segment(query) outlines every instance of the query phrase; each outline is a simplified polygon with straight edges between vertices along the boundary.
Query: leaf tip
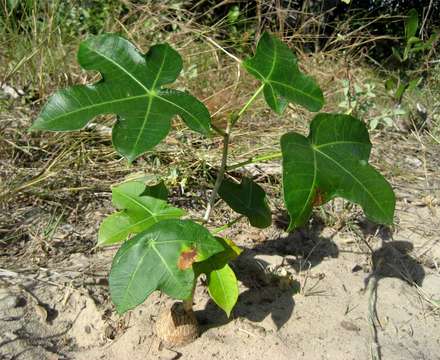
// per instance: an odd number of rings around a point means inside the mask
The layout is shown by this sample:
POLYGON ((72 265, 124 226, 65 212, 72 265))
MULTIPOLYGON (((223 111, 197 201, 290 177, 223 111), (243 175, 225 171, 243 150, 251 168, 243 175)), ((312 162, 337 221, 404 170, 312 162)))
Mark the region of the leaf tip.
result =
POLYGON ((379 222, 386 226, 392 226, 394 223, 394 205, 392 209, 389 213, 385 214, 381 222, 379 222))
POLYGON ((103 238, 102 236, 98 234, 98 238, 97 240, 96 247, 103 247, 105 246, 108 239, 107 238, 103 238))
POLYGON ((231 310, 227 309, 223 309, 223 310, 225 313, 228 319, 230 318, 231 314, 231 310))
POLYGON ((291 216, 291 218, 288 227, 286 231, 289 232, 291 232, 297 229, 305 224, 308 217, 306 219, 300 218, 293 219, 291 216))
POLYGON ((139 155, 129 154, 124 154, 124 156, 130 165, 131 164, 136 160, 136 159, 138 156, 139 155))
POLYGON ((37 118, 28 129, 28 133, 35 132, 39 131, 44 129, 44 126, 41 126, 39 118, 37 118))
POLYGON ((35 128, 33 124, 32 126, 30 126, 27 130, 27 132, 28 134, 36 132, 39 130, 36 126, 35 128))
POLYGON ((116 305, 116 313, 117 311, 118 315, 123 315, 126 311, 130 310, 124 306, 120 305, 116 305))

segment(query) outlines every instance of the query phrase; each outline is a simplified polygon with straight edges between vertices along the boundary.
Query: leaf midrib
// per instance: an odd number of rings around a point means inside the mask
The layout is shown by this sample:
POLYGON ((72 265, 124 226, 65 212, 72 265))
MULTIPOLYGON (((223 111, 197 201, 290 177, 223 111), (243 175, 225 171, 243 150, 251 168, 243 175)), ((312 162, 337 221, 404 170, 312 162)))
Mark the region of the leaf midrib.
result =
POLYGON ((254 67, 248 63, 245 65, 254 71, 260 76, 263 81, 264 84, 270 86, 273 92, 275 92, 272 86, 272 83, 289 88, 295 92, 299 93, 306 97, 308 97, 318 102, 322 100, 318 97, 314 96, 299 89, 280 82, 269 78, 272 75, 275 68, 275 64, 277 59, 277 47, 275 44, 274 49, 274 55, 271 67, 271 69, 266 77, 263 75, 254 67))
POLYGON ((358 178, 342 165, 337 161, 323 152, 317 149, 314 150, 319 153, 334 163, 346 173, 354 179, 369 196, 380 210, 381 210, 383 215, 386 216, 386 212, 379 203, 376 199, 364 185, 358 178))
MULTIPOLYGON (((149 247, 145 252, 139 260, 134 271, 131 274, 124 292, 122 304, 126 303, 130 293, 130 289, 134 280, 134 278, 139 270, 139 269, 142 264, 144 259, 149 253, 149 247)), ((128 250, 123 254, 125 255, 130 249, 126 249, 128 250)), ((139 245, 143 245, 140 241, 139 245)), ((133 245, 136 246, 137 244, 133 245)))
MULTIPOLYGON (((175 281, 176 285, 180 284, 179 283, 178 279, 177 279, 168 265, 168 264, 160 252, 155 246, 155 242, 152 242, 151 247, 156 254, 160 259, 162 263, 172 279, 175 281)), ((176 240, 176 242, 182 242, 177 240, 176 240)))
POLYGON ((311 95, 311 93, 307 93, 299 89, 281 82, 273 80, 271 80, 271 84, 272 83, 289 88, 293 91, 301 94, 305 96, 315 100, 315 101, 320 102, 321 100, 320 98, 315 96, 311 95))
POLYGON ((188 112, 185 108, 183 108, 179 105, 177 103, 173 103, 173 102, 165 98, 158 95, 156 95, 157 97, 163 101, 173 105, 174 106, 184 112, 197 122, 200 126, 202 128, 204 128, 203 124, 199 121, 199 119, 195 117, 192 113, 188 112))
POLYGON ((92 52, 94 52, 108 61, 113 64, 120 69, 125 73, 143 88, 147 94, 151 95, 151 90, 149 89, 139 80, 132 74, 123 67, 118 63, 103 53, 98 51, 96 48, 92 48, 88 47, 88 49, 92 52))
POLYGON ((61 115, 57 117, 53 118, 51 118, 50 122, 58 121, 60 119, 71 116, 73 114, 78 113, 95 108, 96 107, 127 101, 143 98, 149 97, 151 95, 145 94, 141 94, 143 95, 139 95, 121 98, 109 101, 100 102, 98 103, 94 103, 93 105, 81 107, 75 110, 69 112, 65 112, 61 115))
POLYGON ((315 150, 314 152, 312 148, 313 158, 313 164, 314 170, 313 175, 313 179, 309 192, 307 199, 304 203, 303 207, 299 213, 298 216, 300 219, 308 205, 310 205, 311 197, 314 191, 316 185, 317 173, 317 162, 315 150))
POLYGON ((128 231, 130 233, 136 233, 133 231, 131 231, 131 229, 137 226, 142 225, 142 223, 149 221, 152 218, 156 220, 154 223, 156 223, 163 219, 167 219, 168 218, 168 214, 157 214, 155 218, 151 216, 152 217, 148 217, 134 223, 119 231, 114 234, 111 238, 118 236, 120 234, 128 231))
POLYGON ((149 95, 148 103, 146 111, 144 116, 144 120, 140 129, 137 137, 133 147, 132 148, 133 155, 136 155, 137 152, 136 149, 140 140, 141 136, 144 136, 143 132, 148 121, 148 117, 149 117, 152 105, 153 100, 153 96, 149 95))
MULTIPOLYGON (((149 100, 146 113, 145 118, 148 116, 151 109, 151 104, 154 97, 155 97, 178 108, 181 112, 185 113, 189 116, 195 121, 199 124, 200 128, 204 128, 204 127, 201 121, 191 113, 184 108, 177 104, 163 97, 149 89, 138 79, 132 74, 119 64, 101 52, 98 51, 89 47, 89 51, 94 52, 116 66, 126 74, 138 84, 145 90, 146 94, 139 95, 135 96, 129 96, 109 101, 100 102, 89 106, 85 106, 75 110, 69 112, 65 112, 61 115, 55 118, 51 118, 51 122, 56 121, 63 118, 68 117, 74 114, 89 110, 97 107, 120 102, 129 101, 136 99, 145 98, 149 98, 149 100)), ((158 80, 160 74, 158 72, 152 86, 153 87, 155 86, 158 80)), ((139 132, 138 137, 135 142, 136 146, 139 141, 142 132, 139 132)), ((162 70, 164 65, 165 57, 164 57, 159 70, 160 71, 162 70)), ((144 121, 142 127, 143 130, 145 127, 146 121, 144 121)))
POLYGON ((265 76, 258 70, 247 62, 246 65, 248 67, 254 71, 259 75, 262 80, 264 84, 268 84, 270 86, 269 82, 272 81, 269 79, 271 75, 272 75, 275 68, 275 64, 277 59, 277 53, 278 55, 276 43, 275 45, 274 43, 274 54, 271 66, 271 68, 267 76, 265 76))
MULTIPOLYGON (((152 93, 152 90, 149 89, 140 81, 132 74, 122 67, 119 64, 98 51, 96 51, 97 54, 103 57, 118 67, 136 82, 145 90, 148 96, 150 96, 150 102, 152 101, 151 98, 156 96, 160 99, 164 101, 172 104, 175 106, 188 114, 201 125, 200 121, 190 113, 186 110, 178 105, 156 94, 152 93)), ((158 79, 158 74, 153 83, 153 89, 158 79)), ((164 62, 164 59, 159 70, 160 71, 162 70, 164 62)))
MULTIPOLYGON (((140 138, 145 134, 143 134, 146 124, 148 123, 148 119, 151 109, 154 96, 151 95, 151 92, 149 92, 149 98, 147 107, 146 111, 142 125, 135 142, 133 148, 136 151, 140 138)), ((151 87, 154 90, 156 86, 158 80, 162 72, 166 57, 167 49, 166 52, 162 59, 162 61, 158 71, 157 72, 154 80, 151 87)))
POLYGON ((130 200, 143 209, 150 214, 153 219, 157 222, 157 217, 156 219, 157 214, 155 214, 143 204, 134 198, 125 194, 124 192, 120 191, 119 191, 115 189, 116 192, 120 195, 126 199, 130 200))
POLYGON ((318 145, 314 145, 315 150, 316 149, 319 149, 324 147, 336 145, 351 144, 355 144, 363 146, 369 146, 369 144, 364 142, 356 141, 333 141, 335 142, 331 142, 318 145))

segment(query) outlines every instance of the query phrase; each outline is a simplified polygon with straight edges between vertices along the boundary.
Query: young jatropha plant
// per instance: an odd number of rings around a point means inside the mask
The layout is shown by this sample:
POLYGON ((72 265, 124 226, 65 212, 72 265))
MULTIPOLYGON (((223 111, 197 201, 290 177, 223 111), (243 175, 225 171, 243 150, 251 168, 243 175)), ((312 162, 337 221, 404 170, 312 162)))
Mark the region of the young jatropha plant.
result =
MULTIPOLYGON (((215 236, 206 227, 218 195, 235 211, 247 218, 252 227, 265 228, 271 224, 271 213, 264 190, 250 178, 244 177, 239 185, 225 177, 228 171, 238 168, 245 163, 228 165, 228 147, 232 130, 257 97, 263 95, 270 108, 281 115, 289 103, 298 104, 313 112, 319 111, 324 103, 323 94, 316 81, 299 70, 296 57, 284 43, 265 32, 258 42, 255 55, 240 63, 243 68, 262 83, 240 111, 230 114, 225 128, 219 128, 210 123, 210 115, 204 104, 188 93, 165 87, 175 81, 182 69, 182 58, 167 44, 153 45, 145 55, 137 50, 133 44, 118 35, 106 34, 88 39, 80 45, 78 60, 83 69, 99 71, 102 79, 95 84, 74 86, 58 92, 51 97, 32 126, 33 130, 67 131, 80 130, 94 117, 101 114, 116 114, 117 118, 112 130, 114 148, 130 162, 152 148, 165 138, 170 130, 172 118, 177 114, 189 128, 208 137, 217 134, 223 138, 223 150, 221 162, 203 220, 190 219, 183 211, 167 203, 168 192, 163 182, 150 186, 141 180, 124 182, 112 188, 112 200, 117 211, 102 221, 97 242, 100 246, 122 244, 113 260, 109 280, 111 297, 119 313, 123 313, 144 302, 152 292, 159 290, 173 298, 183 300, 181 310, 189 319, 186 323, 196 322, 192 312, 193 296, 197 277, 205 273, 210 296, 229 316, 238 298, 237 278, 228 263, 241 252, 232 241, 215 236)), ((283 175, 282 182, 285 203, 290 216, 289 232, 305 224, 311 215, 312 209, 336 197, 342 197, 360 205, 368 218, 380 224, 392 224, 395 200, 391 185, 368 163, 371 147, 367 129, 363 122, 349 115, 325 113, 319 113, 312 120, 308 136, 289 131, 280 138, 280 152, 254 158, 244 163, 282 158, 283 175)), ((177 321, 173 314, 172 320, 180 325, 186 321, 177 321)))

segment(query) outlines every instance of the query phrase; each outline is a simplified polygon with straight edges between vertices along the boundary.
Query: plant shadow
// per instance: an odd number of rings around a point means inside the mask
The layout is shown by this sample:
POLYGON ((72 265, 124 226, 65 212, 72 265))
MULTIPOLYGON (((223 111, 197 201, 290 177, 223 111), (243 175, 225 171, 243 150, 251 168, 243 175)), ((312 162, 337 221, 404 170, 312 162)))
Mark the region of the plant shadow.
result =
MULTIPOLYGON (((294 311, 295 305, 294 295, 300 292, 300 285, 298 281, 292 281, 288 287, 282 286, 280 279, 275 276, 268 275, 267 269, 273 268, 274 260, 282 267, 286 265, 297 273, 308 270, 318 265, 327 258, 338 258, 340 251, 337 245, 333 240, 334 233, 330 236, 325 236, 325 224, 318 218, 313 218, 307 226, 296 230, 292 233, 283 232, 286 222, 282 217, 280 222, 275 222, 281 231, 275 236, 244 250, 243 252, 232 264, 237 277, 246 290, 240 294, 236 305, 229 319, 221 309, 210 299, 203 310, 196 312, 203 333, 211 328, 223 326, 237 318, 244 318, 253 323, 260 323, 269 315, 278 330, 291 318, 294 311)), ((373 276, 378 280, 388 277, 398 278, 412 285, 416 284, 421 286, 425 275, 423 267, 411 254, 413 247, 412 243, 405 241, 392 241, 392 231, 387 227, 376 225, 366 220, 362 220, 360 227, 365 236, 372 235, 379 236, 383 240, 384 245, 372 253, 372 271, 365 281, 365 287, 373 276)))
MULTIPOLYGON (((397 278, 407 283, 411 286, 422 286, 425 275, 425 271, 423 267, 411 254, 414 247, 413 244, 407 241, 391 241, 383 243, 381 248, 374 251, 372 255, 372 272, 365 278, 364 283, 365 289, 371 288, 372 310, 372 314, 377 314, 377 297, 378 285, 380 281, 385 278, 397 278)), ((373 326, 373 338, 377 346, 377 351, 379 358, 381 355, 381 345, 379 341, 377 328, 373 326)))
POLYGON ((383 240, 384 241, 392 240, 393 233, 392 228, 374 223, 366 218, 363 218, 358 221, 357 220, 357 224, 364 236, 375 236, 383 240))
MULTIPOLYGON (((31 327, 32 321, 26 322, 21 324, 12 332, 17 337, 0 341, 0 350, 7 347, 12 347, 13 350, 8 349, 8 352, 17 350, 17 352, 11 355, 8 359, 19 359, 24 358, 35 359, 35 354, 25 355, 27 353, 35 350, 36 348, 40 348, 50 353, 53 353, 56 359, 61 358, 65 359, 65 354, 60 352, 59 344, 67 345, 71 343, 69 338, 66 337, 69 332, 77 321, 85 308, 81 308, 72 321, 64 325, 64 329, 60 330, 53 334, 42 336, 31 327), (22 343, 15 348, 13 343, 22 343)), ((49 308, 51 312, 48 312, 46 321, 48 325, 52 325, 53 321, 59 313, 53 313, 53 309, 48 307, 48 305, 40 302, 41 306, 47 310, 49 308)), ((22 301, 15 307, 24 307, 28 305, 27 301, 22 301)), ((26 315, 21 315, 13 320, 18 320, 26 315)), ((0 352, 0 359, 3 359, 2 353, 0 352)))
POLYGON ((211 328, 224 325, 236 318, 245 318, 251 322, 255 323, 262 322, 269 314, 278 331, 291 317, 295 306, 294 295, 300 292, 300 285, 298 281, 286 277, 277 273, 277 269, 282 268, 286 265, 297 273, 315 267, 328 257, 335 258, 339 256, 339 249, 330 237, 321 236, 325 225, 317 220, 312 220, 309 226, 299 229, 292 233, 286 233, 282 231, 276 236, 245 250, 232 264, 237 277, 246 290, 240 294, 236 305, 230 318, 210 299, 203 310, 195 312, 203 332, 211 328))
POLYGON ((196 316, 200 325, 202 333, 210 329, 222 326, 237 318, 245 318, 252 322, 257 323, 261 322, 270 314, 275 326, 279 329, 288 321, 292 314, 295 306, 295 302, 293 296, 299 291, 299 284, 296 281, 290 289, 282 289, 278 286, 271 285, 267 285, 260 288, 251 288, 240 294, 236 305, 230 318, 210 299, 203 310, 196 312, 196 316))
POLYGON ((422 286, 425 275, 425 271, 423 267, 411 254, 414 248, 413 244, 407 241, 392 241, 388 242, 385 242, 382 247, 373 252, 372 259, 372 272, 365 280, 365 287, 373 276, 379 280, 383 278, 397 278, 411 285, 422 286))

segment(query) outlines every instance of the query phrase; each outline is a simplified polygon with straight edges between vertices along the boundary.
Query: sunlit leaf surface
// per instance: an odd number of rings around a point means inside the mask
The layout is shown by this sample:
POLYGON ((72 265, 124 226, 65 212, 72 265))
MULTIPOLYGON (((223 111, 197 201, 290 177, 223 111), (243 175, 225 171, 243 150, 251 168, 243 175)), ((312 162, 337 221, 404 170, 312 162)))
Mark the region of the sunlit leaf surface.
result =
POLYGON ((190 128, 205 135, 210 134, 210 115, 205 106, 189 93, 161 87, 175 81, 182 69, 182 60, 179 54, 167 44, 155 45, 144 55, 139 52, 132 43, 114 34, 105 34, 89 38, 81 43, 77 59, 84 69, 98 71, 103 78, 95 84, 74 86, 57 92, 48 101, 31 128, 58 131, 68 131, 81 129, 94 117, 101 114, 116 114, 118 118, 112 132, 113 143, 118 152, 131 161, 160 142, 169 132, 173 115, 179 115, 190 128))

